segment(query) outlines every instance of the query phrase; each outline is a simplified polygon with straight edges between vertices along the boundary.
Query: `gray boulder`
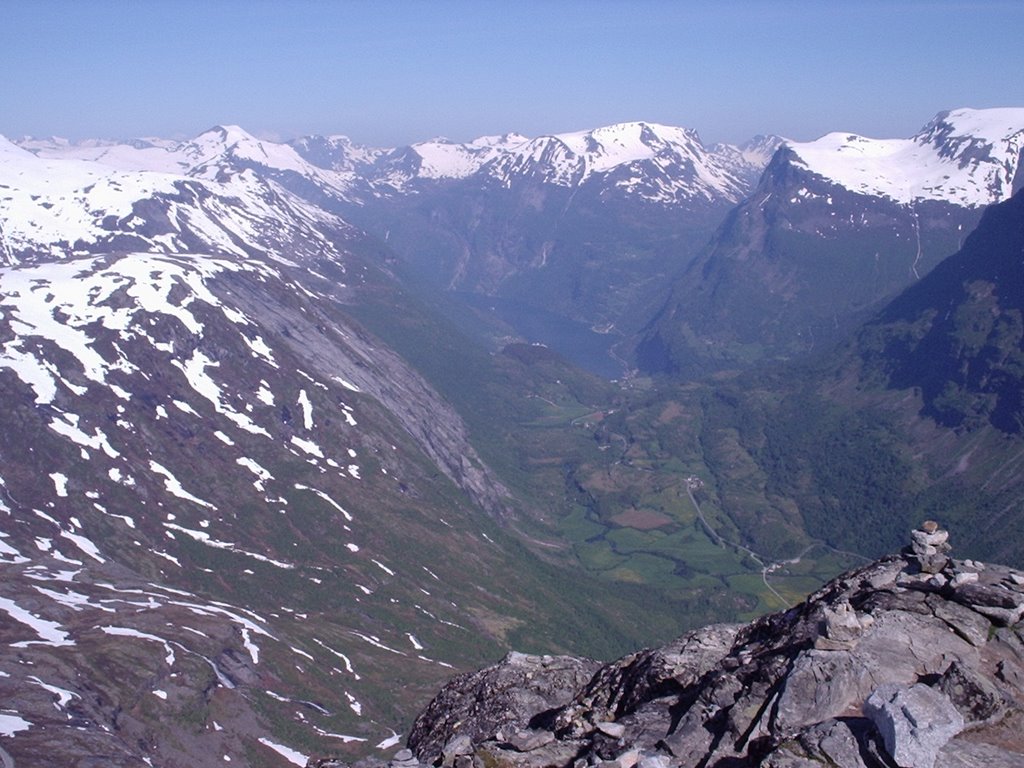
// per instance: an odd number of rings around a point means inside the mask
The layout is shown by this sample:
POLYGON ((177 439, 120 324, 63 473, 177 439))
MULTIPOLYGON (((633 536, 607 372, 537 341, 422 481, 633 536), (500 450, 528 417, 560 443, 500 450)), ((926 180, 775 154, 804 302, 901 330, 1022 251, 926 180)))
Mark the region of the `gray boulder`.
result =
POLYGON ((865 764, 865 757, 880 764, 884 761, 881 755, 883 750, 878 742, 877 733, 868 720, 862 718, 829 720, 814 726, 800 735, 800 742, 812 756, 840 768, 862 768, 865 764))
POLYGON ((864 703, 864 712, 877 728, 890 755, 901 768, 933 768, 939 752, 946 743, 963 730, 965 725, 964 718, 948 698, 935 689, 920 683, 908 686, 889 683, 881 686, 864 703))
POLYGON ((735 624, 717 624, 695 630, 660 648, 640 651, 601 668, 569 705, 559 712, 554 725, 559 732, 578 736, 593 730, 599 722, 613 722, 635 711, 641 704, 661 697, 680 693, 692 686, 706 673, 717 666, 730 651, 741 625, 735 624))

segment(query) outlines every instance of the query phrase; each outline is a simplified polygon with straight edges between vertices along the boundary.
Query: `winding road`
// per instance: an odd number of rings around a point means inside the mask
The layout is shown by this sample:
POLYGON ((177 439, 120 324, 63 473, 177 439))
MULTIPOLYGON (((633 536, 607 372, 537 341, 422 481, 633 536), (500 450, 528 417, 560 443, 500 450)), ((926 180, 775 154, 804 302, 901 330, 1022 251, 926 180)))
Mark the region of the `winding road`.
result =
POLYGON ((751 557, 761 568, 761 577, 766 588, 786 607, 791 607, 791 603, 772 587, 768 580, 768 574, 780 565, 778 563, 772 562, 765 564, 765 559, 747 547, 736 542, 727 541, 711 528, 704 515, 699 504, 693 494, 692 488, 687 484, 686 488, 687 494, 698 515, 699 520, 711 538, 721 546, 727 546, 743 552, 751 557))

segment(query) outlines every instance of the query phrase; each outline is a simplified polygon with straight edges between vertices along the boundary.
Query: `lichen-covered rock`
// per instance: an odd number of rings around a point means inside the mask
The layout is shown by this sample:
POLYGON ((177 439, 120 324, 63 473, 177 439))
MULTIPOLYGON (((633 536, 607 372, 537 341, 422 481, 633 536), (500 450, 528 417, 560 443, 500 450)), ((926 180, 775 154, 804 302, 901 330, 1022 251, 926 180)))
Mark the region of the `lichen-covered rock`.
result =
POLYGON ((444 746, 457 736, 465 735, 476 745, 490 739, 501 741, 518 732, 528 730, 535 718, 566 705, 600 667, 599 662, 567 656, 537 656, 512 652, 498 664, 480 671, 461 675, 450 682, 415 721, 408 742, 422 761, 431 762, 441 756, 444 746))
POLYGON ((976 724, 988 722, 996 719, 1006 712, 1006 706, 1002 694, 985 676, 975 669, 955 661, 939 680, 936 687, 947 697, 960 713, 967 724, 976 724))

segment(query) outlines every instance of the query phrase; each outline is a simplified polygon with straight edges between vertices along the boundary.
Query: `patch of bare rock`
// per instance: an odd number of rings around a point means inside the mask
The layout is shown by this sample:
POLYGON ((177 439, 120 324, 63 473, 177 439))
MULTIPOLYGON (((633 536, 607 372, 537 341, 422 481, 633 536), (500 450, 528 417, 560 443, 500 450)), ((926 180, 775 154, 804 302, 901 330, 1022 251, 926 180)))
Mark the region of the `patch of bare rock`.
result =
MULTIPOLYGON (((951 558, 947 532, 929 521, 912 533, 910 546, 902 552, 840 576, 794 608, 742 625, 715 625, 696 630, 663 647, 640 651, 606 665, 570 657, 539 657, 513 653, 494 666, 453 679, 415 721, 407 747, 389 763, 396 768, 541 768, 545 766, 627 768, 821 768, 964 768, 977 766, 1024 767, 1024 573, 1001 566, 951 558)), ((310 768, 341 766, 336 760, 313 759, 310 768)), ((385 765, 371 759, 360 768, 385 765)))

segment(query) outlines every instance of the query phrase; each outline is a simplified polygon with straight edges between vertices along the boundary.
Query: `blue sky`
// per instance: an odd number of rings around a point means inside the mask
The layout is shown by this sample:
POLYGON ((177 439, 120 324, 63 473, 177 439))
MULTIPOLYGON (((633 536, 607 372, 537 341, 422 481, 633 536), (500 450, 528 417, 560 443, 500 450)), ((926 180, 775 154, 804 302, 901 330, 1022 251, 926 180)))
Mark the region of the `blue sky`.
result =
POLYGON ((119 138, 153 135, 187 138, 217 123, 235 123, 262 137, 287 138, 313 133, 342 133, 362 143, 390 146, 443 135, 456 140, 512 131, 533 135, 582 129, 627 120, 645 120, 696 128, 705 140, 741 141, 761 131, 805 141, 835 129, 879 137, 909 136, 941 109, 963 106, 1024 106, 1024 1, 849 0, 845 3, 801 0, 622 1, 470 2, 461 0, 348 2, 342 0, 240 1, 0 0, 0 134, 119 138))

